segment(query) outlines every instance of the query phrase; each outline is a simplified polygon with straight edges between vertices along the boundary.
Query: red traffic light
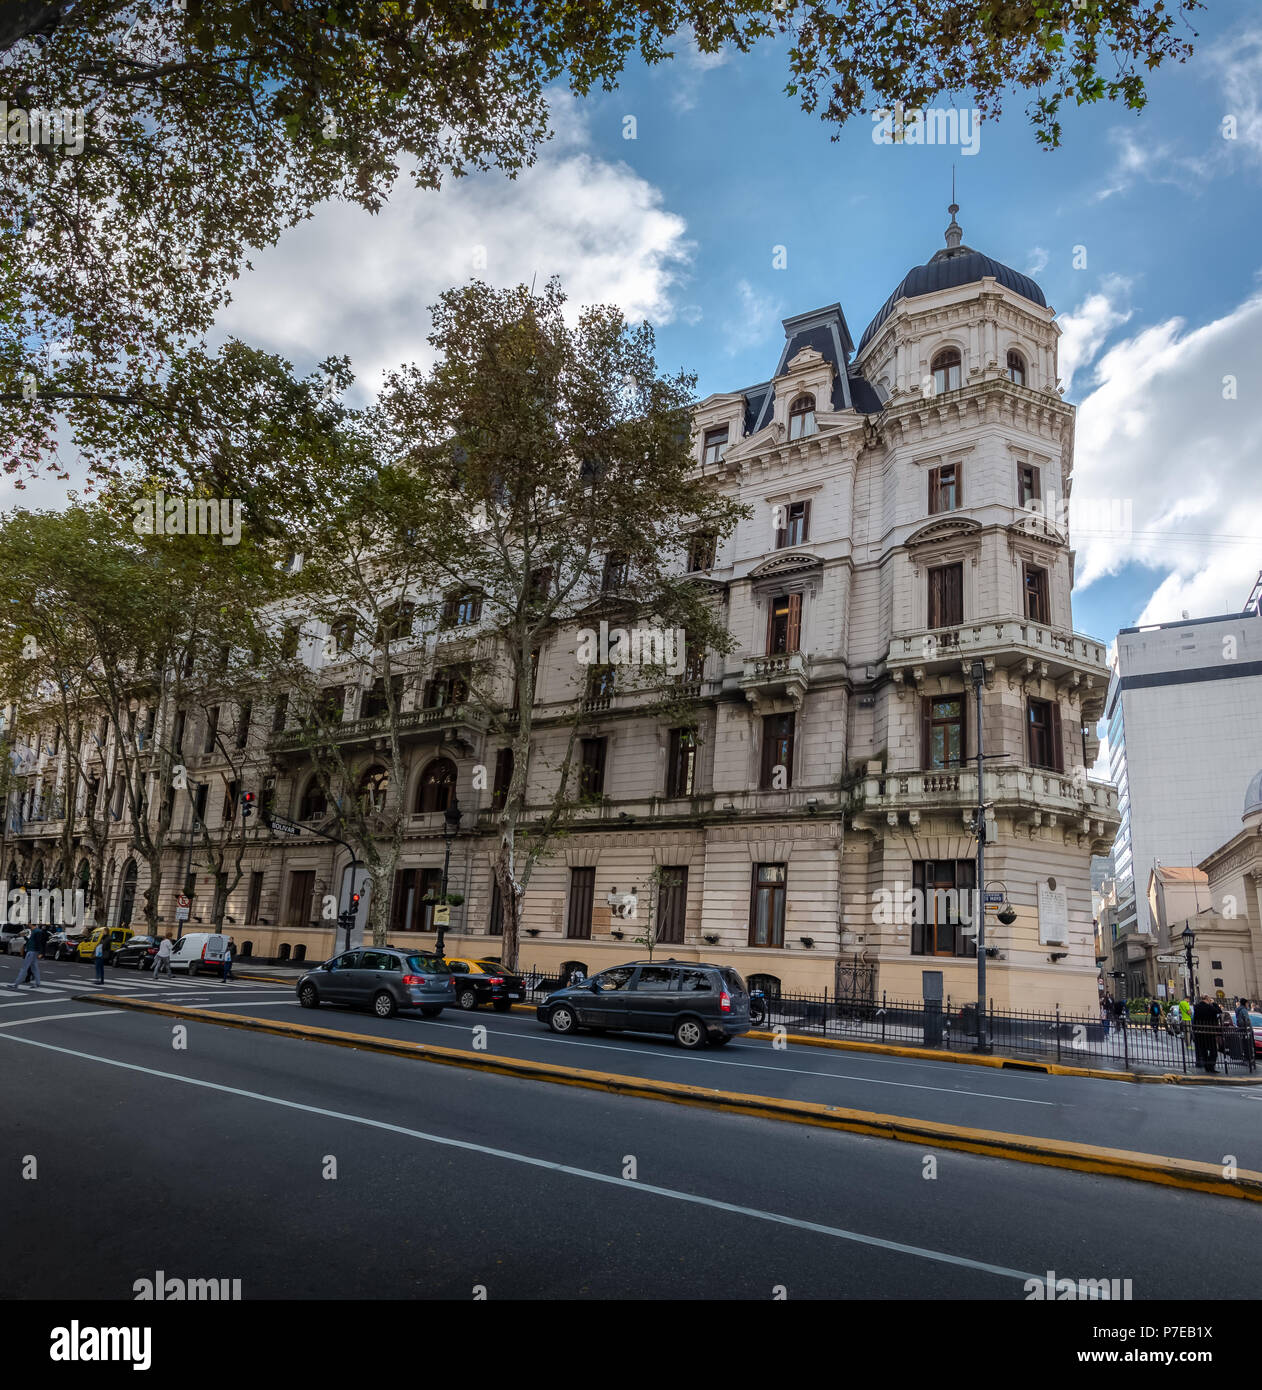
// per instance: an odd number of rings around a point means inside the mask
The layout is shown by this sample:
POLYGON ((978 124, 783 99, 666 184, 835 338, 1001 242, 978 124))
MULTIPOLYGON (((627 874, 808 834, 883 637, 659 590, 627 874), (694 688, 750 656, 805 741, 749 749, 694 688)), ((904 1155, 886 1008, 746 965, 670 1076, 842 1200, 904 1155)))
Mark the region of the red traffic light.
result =
POLYGON ((243 818, 247 818, 253 813, 253 804, 255 800, 255 794, 251 792, 246 792, 242 794, 242 814, 243 818))

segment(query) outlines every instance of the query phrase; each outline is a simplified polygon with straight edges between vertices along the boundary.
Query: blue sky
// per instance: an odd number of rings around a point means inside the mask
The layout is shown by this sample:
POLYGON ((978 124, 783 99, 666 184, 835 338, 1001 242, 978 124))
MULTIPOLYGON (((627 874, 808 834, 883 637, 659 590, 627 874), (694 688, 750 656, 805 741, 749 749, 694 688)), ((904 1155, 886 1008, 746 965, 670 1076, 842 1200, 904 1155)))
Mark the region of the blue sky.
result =
MULTIPOLYGON (((650 70, 633 66, 616 92, 554 102, 556 137, 516 182, 491 172, 421 193, 402 180, 380 215, 330 204, 253 260, 217 330, 286 354, 303 370, 330 354, 350 354, 368 395, 386 369, 427 356, 428 307, 444 288, 477 275, 499 285, 559 274, 573 303, 613 302, 656 325, 662 366, 695 371, 700 395, 761 382, 774 370, 783 337, 779 319, 839 300, 855 339, 903 275, 942 245, 954 162, 965 243, 1036 277, 1061 323, 1060 376, 1078 410, 1074 495, 1121 500, 1133 509, 1130 531, 1073 538, 1078 554, 1074 627, 1110 641, 1120 626, 1240 609, 1262 564, 1262 281, 1262 8, 1253 0, 1214 0, 1191 62, 1148 75, 1150 103, 1140 114, 1105 105, 1066 111, 1061 149, 1042 151, 1016 94, 1001 118, 982 127, 979 151, 873 143, 871 119, 855 119, 838 138, 782 92, 788 69, 782 46, 715 62, 679 43, 677 60, 650 70), (786 247, 787 269, 772 269, 773 247, 786 247), (636 139, 624 139, 625 117, 635 116, 636 139), (1086 248, 1086 268, 1073 266, 1077 246, 1086 248), (1222 138, 1228 115, 1238 138, 1222 138)), ((20 496, 27 506, 54 502, 35 487, 20 496)))

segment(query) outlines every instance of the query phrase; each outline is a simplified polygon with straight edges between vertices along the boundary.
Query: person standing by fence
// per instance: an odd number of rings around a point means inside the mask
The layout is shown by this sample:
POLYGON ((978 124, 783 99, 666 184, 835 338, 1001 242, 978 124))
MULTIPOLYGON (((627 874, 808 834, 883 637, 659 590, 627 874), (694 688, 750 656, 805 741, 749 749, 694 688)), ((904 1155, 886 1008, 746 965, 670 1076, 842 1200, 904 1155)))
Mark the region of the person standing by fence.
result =
POLYGON ((1191 1024, 1196 1061, 1196 1065, 1203 1068, 1208 1074, 1216 1074, 1220 1019, 1219 1007, 1206 995, 1202 995, 1196 1006, 1192 1009, 1191 1024))
POLYGON ((1162 1009, 1160 1001, 1155 998, 1151 1001, 1149 1012, 1152 1030, 1155 1036, 1160 1032, 1162 1020, 1162 1009))

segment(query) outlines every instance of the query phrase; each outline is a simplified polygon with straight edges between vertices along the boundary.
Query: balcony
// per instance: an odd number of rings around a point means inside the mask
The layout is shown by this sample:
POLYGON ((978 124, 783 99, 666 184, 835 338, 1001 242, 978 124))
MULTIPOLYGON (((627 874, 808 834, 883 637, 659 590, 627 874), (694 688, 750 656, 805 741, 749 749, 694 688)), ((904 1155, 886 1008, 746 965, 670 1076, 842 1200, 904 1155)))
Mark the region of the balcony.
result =
MULTIPOLYGON (((984 775, 984 799, 996 813, 1031 831, 1039 827, 1058 828, 1110 844, 1118 822, 1117 791, 1111 784, 1092 780, 1080 768, 1074 776, 1032 767, 1011 767, 986 771, 984 775)), ((850 814, 853 828, 870 831, 884 826, 916 828, 927 816, 947 814, 957 817, 961 828, 971 830, 977 801, 977 776, 975 767, 943 770, 880 773, 867 776, 851 791, 850 814)))
POLYGON ((808 659, 801 651, 781 654, 760 656, 744 659, 739 685, 749 702, 756 705, 763 701, 791 700, 795 708, 799 709, 808 685, 808 659))
POLYGON ((894 681, 918 684, 928 675, 966 671, 973 659, 983 660, 988 670, 1022 668, 1024 674, 1042 676, 1079 692, 1088 718, 1096 707, 1102 713, 1108 678, 1105 644, 1085 635, 1014 618, 892 635, 887 665, 894 681))
MULTIPOLYGON (((443 737, 471 732, 480 733, 486 729, 490 718, 485 711, 468 704, 454 704, 402 712, 397 717, 397 728, 401 738, 443 737)), ((369 743, 390 737, 390 720, 387 713, 344 722, 329 730, 325 741, 342 745, 369 743)), ((275 755, 300 753, 320 741, 314 733, 300 729, 288 729, 271 737, 268 750, 275 755)))

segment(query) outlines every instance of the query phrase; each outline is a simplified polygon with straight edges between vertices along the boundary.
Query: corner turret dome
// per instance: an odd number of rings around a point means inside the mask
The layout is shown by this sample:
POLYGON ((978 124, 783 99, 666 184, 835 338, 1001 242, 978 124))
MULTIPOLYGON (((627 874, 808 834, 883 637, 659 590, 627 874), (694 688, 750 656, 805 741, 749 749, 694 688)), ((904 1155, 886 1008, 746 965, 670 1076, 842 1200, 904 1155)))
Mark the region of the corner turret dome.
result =
POLYGON ((925 264, 913 268, 907 273, 863 332, 858 347, 860 353, 889 317, 900 300, 922 296, 993 277, 1000 284, 1040 307, 1047 308, 1043 292, 1033 279, 977 251, 962 244, 962 231, 954 216, 960 208, 954 203, 950 206, 951 222, 946 231, 946 245, 925 264))

